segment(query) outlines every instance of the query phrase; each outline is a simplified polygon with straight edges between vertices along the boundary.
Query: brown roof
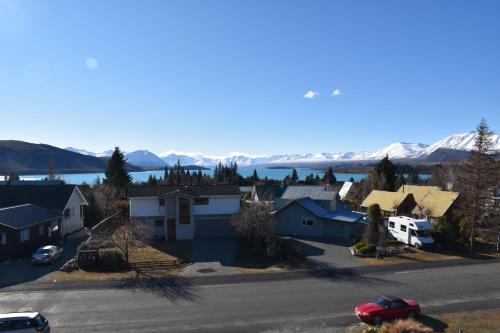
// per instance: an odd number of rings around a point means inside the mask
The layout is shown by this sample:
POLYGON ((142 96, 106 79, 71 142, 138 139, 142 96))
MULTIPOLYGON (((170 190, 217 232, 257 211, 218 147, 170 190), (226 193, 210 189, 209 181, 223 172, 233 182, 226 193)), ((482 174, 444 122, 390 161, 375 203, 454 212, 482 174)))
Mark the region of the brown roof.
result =
POLYGON ((459 192, 437 191, 431 191, 424 196, 421 200, 417 201, 417 206, 413 209, 412 213, 416 215, 427 215, 431 217, 440 217, 444 215, 459 196, 459 192))
POLYGON ((427 194, 431 192, 439 191, 441 190, 439 187, 435 186, 430 186, 410 185, 403 185, 399 188, 398 192, 407 193, 412 193, 417 203, 421 201, 427 194))
POLYGON ((236 195, 242 195, 237 185, 189 185, 191 186, 183 185, 158 185, 156 186, 130 186, 128 192, 129 197, 153 197, 165 195, 178 191, 184 193, 188 193, 199 196, 213 196, 236 195))

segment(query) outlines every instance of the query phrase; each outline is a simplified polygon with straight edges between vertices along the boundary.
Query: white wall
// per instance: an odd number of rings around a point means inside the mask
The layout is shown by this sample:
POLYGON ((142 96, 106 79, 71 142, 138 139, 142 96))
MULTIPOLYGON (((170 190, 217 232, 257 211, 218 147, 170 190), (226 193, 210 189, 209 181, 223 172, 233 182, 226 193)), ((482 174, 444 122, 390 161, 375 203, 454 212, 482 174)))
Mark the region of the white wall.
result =
POLYGON ((130 198, 130 216, 133 217, 156 216, 165 216, 165 210, 164 206, 159 206, 159 199, 155 197, 151 198, 136 198, 132 197, 134 198, 130 198))
POLYGON ((84 224, 84 216, 80 216, 80 206, 85 204, 85 202, 81 196, 78 190, 77 191, 76 187, 66 205, 65 210, 69 209, 70 213, 68 218, 64 217, 64 213, 63 211, 62 226, 62 235, 63 237, 68 234, 74 232, 83 228, 84 224))
MULTIPOLYGON (((190 215, 190 223, 188 224, 180 224, 180 218, 179 209, 176 210, 176 238, 177 240, 181 240, 194 239, 194 228, 193 207, 194 207, 193 203, 193 199, 189 199, 190 201, 191 214, 190 215)), ((179 198, 175 196, 175 201, 176 207, 179 207, 179 198)))
POLYGON ((230 197, 209 197, 209 201, 208 205, 194 205, 193 208, 194 215, 199 215, 222 214, 234 214, 239 212, 240 208, 240 196, 232 196, 230 197))

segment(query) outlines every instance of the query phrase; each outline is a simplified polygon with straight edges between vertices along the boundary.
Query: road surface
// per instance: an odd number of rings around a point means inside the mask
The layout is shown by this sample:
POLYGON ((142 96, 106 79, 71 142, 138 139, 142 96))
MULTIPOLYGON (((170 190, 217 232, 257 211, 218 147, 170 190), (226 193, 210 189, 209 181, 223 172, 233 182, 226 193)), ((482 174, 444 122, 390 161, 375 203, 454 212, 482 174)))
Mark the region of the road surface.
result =
POLYGON ((27 310, 41 311, 49 320, 54 332, 215 332, 296 331, 323 328, 341 328, 356 322, 351 312, 356 304, 371 300, 382 294, 389 294, 416 299, 421 303, 424 314, 433 314, 458 310, 486 308, 500 308, 500 264, 481 264, 475 265, 355 276, 312 277, 307 279, 197 286, 169 286, 160 290, 143 286, 139 288, 63 290, 44 290, 24 292, 0 290, 0 312, 27 310))

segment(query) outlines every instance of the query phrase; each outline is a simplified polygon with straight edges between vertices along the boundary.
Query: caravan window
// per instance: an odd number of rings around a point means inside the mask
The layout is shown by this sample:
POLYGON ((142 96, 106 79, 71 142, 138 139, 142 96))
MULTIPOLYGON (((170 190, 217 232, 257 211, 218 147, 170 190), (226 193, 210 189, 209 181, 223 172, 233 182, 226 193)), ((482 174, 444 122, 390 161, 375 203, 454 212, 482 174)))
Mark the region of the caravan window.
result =
POLYGON ((401 231, 406 232, 407 230, 407 226, 405 225, 401 225, 400 228, 401 231))
POLYGON ((395 228, 395 223, 391 221, 389 223, 389 227, 391 228, 395 228))

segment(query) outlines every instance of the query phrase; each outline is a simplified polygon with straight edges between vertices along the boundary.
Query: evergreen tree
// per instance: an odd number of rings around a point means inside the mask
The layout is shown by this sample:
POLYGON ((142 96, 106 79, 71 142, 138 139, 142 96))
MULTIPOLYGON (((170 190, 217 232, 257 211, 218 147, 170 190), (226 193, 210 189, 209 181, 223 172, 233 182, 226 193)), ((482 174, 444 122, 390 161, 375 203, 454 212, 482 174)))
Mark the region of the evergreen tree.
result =
POLYGON ((117 146, 112 155, 108 161, 107 167, 105 171, 105 182, 114 188, 119 196, 125 196, 127 193, 128 187, 132 182, 132 178, 126 169, 125 164, 126 164, 126 160, 123 154, 117 146))
POLYGON ((401 173, 400 173, 397 178, 396 180, 395 187, 397 189, 399 189, 401 186, 406 185, 406 180, 403 174, 401 173))
POLYGON ((354 183, 355 181, 353 177, 350 177, 349 182, 350 182, 354 183))
POLYGON ((396 180, 398 175, 399 165, 395 165, 389 158, 387 154, 375 167, 373 171, 370 173, 369 177, 372 188, 376 190, 395 191, 396 189, 396 180))
POLYGON ((328 184, 335 184, 337 181, 336 177, 334 174, 333 170, 331 166, 330 165, 323 178, 323 180, 328 184))
POLYGON ((296 184, 298 180, 298 174, 296 169, 294 167, 292 171, 291 180, 292 184, 296 184))

